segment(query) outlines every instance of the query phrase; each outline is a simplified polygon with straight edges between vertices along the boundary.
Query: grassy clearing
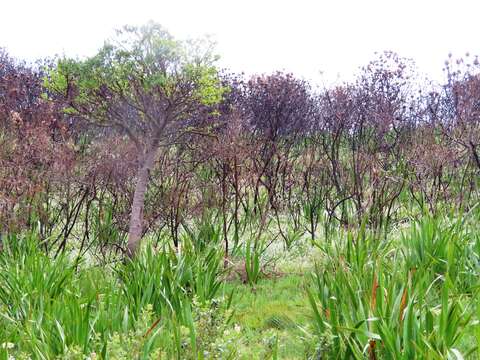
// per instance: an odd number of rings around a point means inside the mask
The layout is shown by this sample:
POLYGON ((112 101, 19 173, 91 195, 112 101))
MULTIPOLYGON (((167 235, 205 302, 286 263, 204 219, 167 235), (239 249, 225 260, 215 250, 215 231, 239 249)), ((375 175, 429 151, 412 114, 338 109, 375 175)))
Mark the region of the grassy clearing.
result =
MULTIPOLYGON (((235 314, 233 320, 243 329, 245 341, 251 352, 249 356, 255 356, 259 358, 269 353, 268 344, 273 345, 274 341, 278 338, 278 357, 289 359, 304 358, 307 344, 302 341, 303 333, 302 328, 308 325, 311 320, 311 313, 304 289, 305 283, 304 277, 296 275, 288 275, 280 278, 261 280, 253 289, 249 286, 243 285, 231 285, 236 287, 235 314)), ((244 358, 249 358, 246 354, 244 358)))

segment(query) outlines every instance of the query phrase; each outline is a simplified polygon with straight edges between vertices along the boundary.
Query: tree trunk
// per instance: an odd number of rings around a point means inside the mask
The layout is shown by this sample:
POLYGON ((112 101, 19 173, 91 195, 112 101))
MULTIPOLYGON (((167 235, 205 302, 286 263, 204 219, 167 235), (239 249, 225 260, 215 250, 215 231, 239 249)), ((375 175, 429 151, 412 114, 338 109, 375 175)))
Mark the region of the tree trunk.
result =
POLYGON ((476 147, 477 149, 477 145, 470 141, 470 145, 472 154, 476 164, 479 170, 480 170, 480 157, 477 152, 476 147))
POLYGON ((139 246, 143 233, 144 211, 145 194, 148 186, 150 171, 154 164, 157 152, 157 147, 153 147, 146 152, 142 162, 137 172, 137 181, 132 202, 127 247, 127 255, 131 258, 134 256, 139 246))

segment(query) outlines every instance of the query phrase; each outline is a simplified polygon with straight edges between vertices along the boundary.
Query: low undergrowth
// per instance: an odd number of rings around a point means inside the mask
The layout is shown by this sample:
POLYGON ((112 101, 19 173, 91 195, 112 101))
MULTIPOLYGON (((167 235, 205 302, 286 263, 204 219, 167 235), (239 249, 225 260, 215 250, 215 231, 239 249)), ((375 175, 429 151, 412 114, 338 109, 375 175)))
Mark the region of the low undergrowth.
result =
MULTIPOLYGON (((0 257, 0 359, 341 359, 447 359, 478 358, 480 339, 480 308, 478 300, 480 260, 479 211, 474 209, 462 216, 425 216, 383 236, 370 232, 365 224, 358 230, 339 230, 327 240, 312 242, 299 239, 296 244, 283 252, 271 248, 258 257, 262 264, 271 260, 269 271, 260 271, 252 278, 244 268, 244 278, 232 276, 232 267, 226 262, 217 240, 198 247, 186 238, 180 250, 167 246, 168 242, 146 246, 134 260, 99 265, 87 259, 79 261, 67 252, 56 257, 45 254, 36 232, 6 237, 0 257)), ((239 252, 239 258, 232 257, 228 262, 248 267, 239 252)))

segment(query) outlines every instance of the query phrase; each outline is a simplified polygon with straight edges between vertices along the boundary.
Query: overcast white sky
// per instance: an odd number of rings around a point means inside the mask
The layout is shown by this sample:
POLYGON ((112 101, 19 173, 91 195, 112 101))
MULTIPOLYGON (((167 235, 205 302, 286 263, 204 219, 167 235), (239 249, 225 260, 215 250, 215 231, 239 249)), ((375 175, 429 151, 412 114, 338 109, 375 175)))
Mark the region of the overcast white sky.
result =
POLYGON ((183 38, 211 34, 217 42, 222 65, 239 72, 258 73, 285 70, 316 81, 332 82, 339 77, 349 79, 357 68, 372 59, 374 51, 391 50, 415 60, 420 70, 437 79, 441 77, 443 63, 450 51, 458 57, 468 51, 473 54, 480 54, 480 1, 470 0, 404 0, 400 1, 382 0, 309 0, 246 0, 240 1, 224 0, 52 0, 0 0, 0 47, 5 47, 13 56, 30 59, 62 53, 69 55, 92 55, 113 33, 113 29, 126 24, 139 24, 152 20, 161 23, 176 37, 183 38))

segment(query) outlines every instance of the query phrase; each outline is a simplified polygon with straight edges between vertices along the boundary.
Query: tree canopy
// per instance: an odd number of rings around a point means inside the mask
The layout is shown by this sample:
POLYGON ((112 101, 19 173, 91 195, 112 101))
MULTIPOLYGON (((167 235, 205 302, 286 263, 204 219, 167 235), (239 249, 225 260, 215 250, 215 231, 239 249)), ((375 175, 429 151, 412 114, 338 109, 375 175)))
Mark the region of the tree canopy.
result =
POLYGON ((218 58, 213 52, 213 44, 207 39, 184 41, 176 40, 160 25, 153 23, 139 27, 127 26, 118 31, 115 38, 106 42, 96 55, 85 59, 62 58, 58 60, 57 66, 49 71, 45 79, 47 89, 62 96, 67 102, 66 112, 75 115, 79 115, 97 124, 114 126, 124 132, 139 146, 146 138, 158 136, 170 123, 188 120, 189 116, 201 105, 212 105, 218 103, 226 89, 221 86, 215 64, 218 58))

